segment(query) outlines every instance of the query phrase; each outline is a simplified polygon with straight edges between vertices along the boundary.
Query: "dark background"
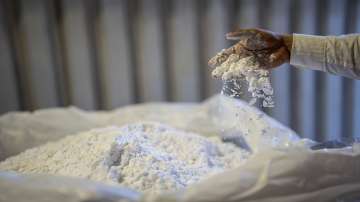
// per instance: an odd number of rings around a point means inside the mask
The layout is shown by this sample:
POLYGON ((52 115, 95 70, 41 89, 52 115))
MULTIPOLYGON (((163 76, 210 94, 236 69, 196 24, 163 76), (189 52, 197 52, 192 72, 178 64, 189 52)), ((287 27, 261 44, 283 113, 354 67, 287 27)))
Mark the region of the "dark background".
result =
MULTIPOLYGON (((210 71, 206 61, 217 52, 231 44, 224 39, 224 34, 236 27, 262 27, 276 32, 333 35, 360 32, 360 1, 352 0, 220 0, 70 0, 0 0, 0 113, 17 110, 32 110, 51 107, 74 105, 84 109, 111 109, 133 103, 160 101, 200 101, 216 93, 221 89, 221 83, 210 78, 210 71)), ((303 136, 320 140, 335 138, 343 138, 360 137, 360 82, 319 72, 297 69, 285 65, 273 72, 272 79, 275 90, 276 107, 266 112, 298 132, 303 136)))

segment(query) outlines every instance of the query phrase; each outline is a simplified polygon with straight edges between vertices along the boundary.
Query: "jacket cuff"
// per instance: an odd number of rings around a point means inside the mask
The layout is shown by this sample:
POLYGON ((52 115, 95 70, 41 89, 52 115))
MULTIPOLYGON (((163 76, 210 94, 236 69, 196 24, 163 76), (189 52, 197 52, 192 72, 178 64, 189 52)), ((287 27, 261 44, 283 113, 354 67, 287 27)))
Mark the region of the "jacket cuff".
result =
POLYGON ((298 34, 293 34, 293 41, 290 59, 290 64, 300 68, 316 70, 324 71, 325 61, 325 54, 326 36, 318 36, 298 34))

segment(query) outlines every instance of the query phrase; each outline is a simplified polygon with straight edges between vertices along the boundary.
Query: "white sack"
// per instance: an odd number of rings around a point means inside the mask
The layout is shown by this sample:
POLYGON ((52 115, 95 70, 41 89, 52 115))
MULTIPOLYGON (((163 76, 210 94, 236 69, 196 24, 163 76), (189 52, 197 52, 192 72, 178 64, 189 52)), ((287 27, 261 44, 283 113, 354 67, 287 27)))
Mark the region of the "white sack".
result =
MULTIPOLYGON (((92 128, 110 125, 122 125, 139 121, 152 121, 161 122, 176 127, 209 136, 213 135, 230 136, 242 138, 254 155, 243 165, 237 168, 217 175, 193 185, 182 191, 157 195, 142 195, 140 201, 177 201, 181 202, 196 201, 234 201, 259 202, 266 201, 287 202, 314 201, 318 202, 327 201, 353 201, 360 198, 360 160, 359 149, 347 148, 343 149, 311 151, 307 145, 309 141, 299 139, 294 132, 268 116, 243 102, 217 95, 201 104, 168 104, 164 103, 139 105, 126 107, 108 112, 87 112, 73 108, 49 110, 43 110, 34 114, 24 113, 11 113, 0 117, 0 152, 2 157, 6 157, 52 140, 56 140, 69 134, 92 128)), ((111 187, 79 179, 70 179, 65 177, 43 176, 30 176, 22 175, 14 177, 9 177, 9 173, 1 172, 0 177, 0 201, 25 201, 29 197, 35 201, 64 201, 64 197, 70 201, 98 201, 102 199, 106 201, 114 201, 126 198, 138 201, 138 193, 119 187, 111 187)))

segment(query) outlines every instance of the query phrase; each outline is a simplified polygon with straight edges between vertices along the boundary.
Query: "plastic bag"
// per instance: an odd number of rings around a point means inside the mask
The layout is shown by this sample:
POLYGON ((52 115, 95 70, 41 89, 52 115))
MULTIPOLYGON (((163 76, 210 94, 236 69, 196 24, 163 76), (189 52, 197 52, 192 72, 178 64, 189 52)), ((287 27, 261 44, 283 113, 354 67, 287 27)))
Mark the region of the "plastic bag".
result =
POLYGON ((78 132, 111 125, 120 126, 131 123, 142 121, 150 121, 159 122, 170 125, 174 127, 198 133, 205 136, 211 136, 218 135, 227 136, 231 135, 240 136, 244 136, 246 140, 251 146, 253 150, 268 146, 286 146, 292 142, 299 139, 295 133, 272 118, 255 108, 240 100, 232 99, 221 95, 217 95, 199 104, 177 103, 153 103, 129 106, 106 112, 91 112, 78 109, 74 107, 38 110, 32 113, 26 112, 17 112, 9 113, 0 117, 0 160, 4 160, 5 158, 19 153, 29 148, 35 147, 50 141, 55 141, 68 135, 72 135, 78 132))
POLYGON ((69 128, 74 132, 95 127, 114 125, 118 126, 139 121, 157 121, 187 130, 193 131, 206 136, 219 135, 225 138, 238 138, 252 151, 253 155, 247 162, 235 169, 224 172, 199 182, 188 187, 184 190, 164 193, 160 195, 143 195, 121 187, 113 187, 80 179, 70 179, 65 177, 20 175, 15 177, 4 172, 0 174, 0 201, 26 201, 26 197, 38 201, 63 201, 67 199, 71 201, 96 201, 100 200, 109 201, 125 200, 146 201, 242 201, 250 202, 257 201, 287 201, 291 202, 310 201, 353 201, 360 198, 360 148, 358 144, 340 149, 322 149, 314 151, 310 149, 314 142, 300 139, 294 132, 265 114, 241 101, 217 95, 201 104, 178 104, 158 103, 130 106, 107 112, 86 112, 72 108, 58 111, 44 110, 41 119, 29 114, 19 120, 18 116, 24 116, 23 113, 8 114, 0 118, 0 143, 8 145, 2 148, 3 156, 8 156, 34 146, 69 135, 69 128), (84 124, 78 127, 74 123, 67 129, 67 122, 75 119, 84 124), (12 145, 11 138, 15 138, 22 143, 12 145), (29 127, 35 130, 28 138, 27 133, 29 127), (36 141, 32 144, 26 143, 34 137, 36 141), (22 126, 20 121, 28 121, 26 126, 22 126), (54 128, 54 123, 47 121, 51 117, 56 123, 54 128), (8 194, 17 192, 25 194, 8 194))
POLYGON ((25 202, 79 202, 90 201, 94 202, 99 201, 99 202, 126 201, 138 201, 140 197, 140 194, 132 190, 124 188, 114 187, 82 179, 63 177, 40 175, 20 175, 8 172, 0 172, 0 201, 25 202))

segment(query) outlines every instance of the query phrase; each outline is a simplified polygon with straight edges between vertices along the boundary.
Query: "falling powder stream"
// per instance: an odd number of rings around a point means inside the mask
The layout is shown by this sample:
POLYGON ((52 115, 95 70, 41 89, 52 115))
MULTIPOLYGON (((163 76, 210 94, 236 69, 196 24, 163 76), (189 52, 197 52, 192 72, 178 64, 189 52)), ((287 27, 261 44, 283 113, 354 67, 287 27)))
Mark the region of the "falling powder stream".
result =
MULTIPOLYGON (((232 97, 239 97, 242 91, 241 87, 242 87, 241 81, 244 80, 248 83, 248 92, 250 92, 252 98, 250 102, 251 105, 257 102, 258 98, 262 100, 262 106, 267 107, 274 107, 273 94, 273 89, 271 85, 270 78, 270 74, 269 70, 261 69, 259 64, 254 56, 250 56, 242 58, 235 54, 231 54, 223 63, 218 66, 213 70, 212 75, 214 78, 218 78, 224 80, 224 85, 222 93, 228 95, 232 97)), ((223 51, 218 54, 220 57, 223 51)))

